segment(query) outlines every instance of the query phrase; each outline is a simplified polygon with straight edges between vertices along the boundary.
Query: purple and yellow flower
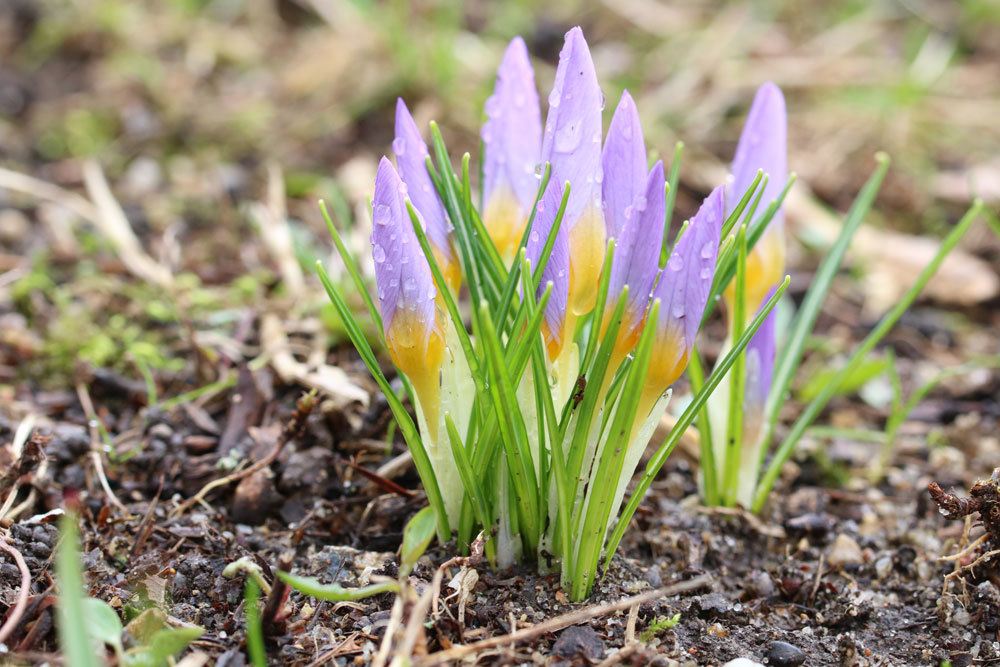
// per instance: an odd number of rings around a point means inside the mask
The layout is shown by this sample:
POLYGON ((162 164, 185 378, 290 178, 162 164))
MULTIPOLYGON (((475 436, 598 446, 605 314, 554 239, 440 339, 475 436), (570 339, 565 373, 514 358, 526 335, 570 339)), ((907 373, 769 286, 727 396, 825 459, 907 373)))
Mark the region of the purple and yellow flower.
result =
MULTIPOLYGON (((568 234, 564 222, 557 232, 543 271, 536 298, 540 298, 549 283, 552 289, 545 311, 545 318, 542 328, 549 360, 559 357, 571 332, 567 326, 569 319, 567 310, 570 285, 569 279, 570 265, 568 234)), ((537 266, 546 242, 550 234, 561 204, 564 187, 551 179, 538 203, 526 246, 526 256, 533 267, 537 266)))
POLYGON ((487 120, 482 129, 481 136, 484 146, 483 183, 484 223, 501 256, 508 262, 514 257, 532 207, 535 201, 539 184, 536 172, 540 159, 542 127, 538 95, 535 86, 534 75, 525 43, 519 36, 511 41, 499 66, 493 95, 486 102, 487 120))
POLYGON ((436 260, 449 287, 456 293, 461 283, 461 269, 450 238, 450 222, 427 169, 426 162, 429 152, 417 126, 402 98, 397 100, 395 122, 395 137, 392 144, 398 167, 398 174, 414 207, 423 219, 425 230, 436 260))
POLYGON ((569 181, 571 189, 563 225, 567 227, 570 253, 568 309, 572 315, 578 317, 590 312, 595 305, 600 274, 604 257, 606 237, 604 221, 601 209, 601 150, 603 98, 589 49, 580 28, 576 27, 568 31, 559 59, 553 88, 549 97, 549 111, 543 135, 542 159, 551 164, 551 180, 561 185, 569 181))
MULTIPOLYGON (((732 166, 733 178, 729 198, 728 215, 756 177, 758 170, 762 170, 768 179, 758 209, 758 214, 763 212, 764 208, 779 198, 787 179, 787 126, 785 102, 781 91, 774 83, 765 83, 757 91, 738 144, 732 166)), ((783 212, 779 209, 769 226, 747 257, 746 288, 747 311, 752 312, 763 302, 766 294, 783 278, 785 267, 785 249, 783 212)), ((731 285, 726 294, 732 312, 733 289, 731 285)))
POLYGON ((378 166, 373 201, 373 229, 371 239, 379 308, 382 317, 386 343, 393 362, 411 381, 432 433, 437 433, 438 408, 440 397, 439 375, 444 355, 443 319, 436 304, 437 291, 429 265, 416 237, 406 206, 406 195, 408 189, 389 160, 383 157, 378 166))
POLYGON ((644 401, 650 405, 679 377, 686 367, 699 329, 713 280, 724 215, 724 189, 721 185, 710 193, 675 246, 654 290, 653 297, 660 302, 654 351, 647 376, 644 401))
POLYGON ((628 299, 615 347, 615 355, 619 362, 635 345, 641 332, 650 295, 658 273, 658 261, 663 238, 665 207, 665 181, 663 162, 657 162, 647 174, 644 139, 636 107, 628 91, 624 92, 610 124, 602 155, 604 179, 602 185, 603 208, 608 236, 615 239, 616 243, 610 278, 605 327, 624 287, 629 287, 628 299))

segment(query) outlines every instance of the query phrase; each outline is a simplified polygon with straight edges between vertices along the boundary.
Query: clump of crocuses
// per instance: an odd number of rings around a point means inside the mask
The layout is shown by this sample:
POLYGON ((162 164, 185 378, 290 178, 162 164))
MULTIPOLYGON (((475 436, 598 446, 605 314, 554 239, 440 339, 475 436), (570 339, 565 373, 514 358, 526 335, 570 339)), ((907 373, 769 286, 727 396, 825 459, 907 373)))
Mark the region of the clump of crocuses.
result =
MULTIPOLYGON (((604 135, 603 96, 584 34, 576 27, 566 35, 544 121, 527 49, 521 39, 512 40, 501 62, 482 131, 481 180, 465 154, 457 172, 436 125, 430 124, 431 150, 401 99, 397 105, 393 155, 380 161, 374 187, 372 249, 377 300, 366 298, 416 413, 415 424, 380 369, 372 350, 339 291, 322 275, 351 336, 389 400, 437 516, 439 538, 464 551, 479 536, 490 560, 500 567, 531 559, 544 571, 557 571, 574 600, 587 596, 601 563, 607 565, 648 482, 639 486, 622 512, 628 484, 671 397, 671 388, 689 365, 702 322, 734 280, 752 282, 751 304, 710 378, 704 378, 692 404, 700 408, 753 340, 756 349, 766 346, 768 316, 784 288, 780 230, 763 233, 758 244, 746 239, 752 203, 774 199, 774 184, 784 178, 783 160, 767 187, 757 169, 771 168, 767 152, 785 149, 759 141, 738 153, 736 180, 709 193, 690 220, 670 230, 673 203, 663 161, 649 162, 637 105, 624 91, 604 135), (769 253, 759 269, 745 270, 763 253, 769 253)), ((684 424, 659 445, 645 473, 654 475, 676 443, 684 424)), ((769 362, 766 350, 753 353, 762 376, 769 362)), ((756 220, 762 231, 775 216, 773 211, 756 220)), ((348 264, 360 290, 364 288, 358 267, 348 264)))

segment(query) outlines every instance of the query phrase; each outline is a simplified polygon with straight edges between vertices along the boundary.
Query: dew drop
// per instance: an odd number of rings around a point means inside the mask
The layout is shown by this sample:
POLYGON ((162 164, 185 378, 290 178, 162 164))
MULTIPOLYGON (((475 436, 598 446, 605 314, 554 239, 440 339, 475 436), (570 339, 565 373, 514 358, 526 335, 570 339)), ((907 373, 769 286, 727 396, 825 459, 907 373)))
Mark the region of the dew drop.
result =
POLYGON ((641 194, 636 197, 635 208, 640 212, 645 211, 647 207, 648 203, 646 196, 641 194))
POLYGON ((702 258, 707 259, 711 258, 714 252, 714 245, 711 241, 707 241, 702 247, 700 253, 702 258))
POLYGON ((551 108, 556 108, 559 106, 561 99, 561 92, 558 87, 554 87, 550 93, 548 97, 548 101, 551 108))
POLYGON ((685 313, 683 305, 678 304, 673 306, 671 313, 674 318, 678 319, 682 319, 685 315, 685 313))
POLYGON ((376 243, 373 248, 372 254, 374 262, 377 264, 381 264, 385 262, 386 256, 385 250, 381 245, 376 243))
POLYGON ((710 268, 706 267, 701 270, 700 274, 701 280, 707 280, 712 277, 712 272, 710 268))
MULTIPOLYGON (((536 244, 540 242, 540 237, 539 233, 535 230, 533 230, 530 235, 530 241, 534 244, 536 244)), ((538 205, 541 206, 541 204, 538 205)))
POLYGON ((630 204, 624 208, 624 212, 623 212, 625 220, 629 220, 632 218, 634 211, 634 207, 630 204))
POLYGON ((401 181, 398 187, 398 190, 399 194, 405 197, 408 193, 408 187, 405 182, 401 181))
POLYGON ((684 265, 683 260, 678 254, 674 253, 669 260, 667 265, 669 270, 676 272, 680 272, 684 265))
POLYGON ((406 148, 406 144, 405 140, 401 137, 396 137, 392 143, 392 148, 396 156, 404 156, 406 148))
POLYGON ((391 215, 391 211, 388 205, 384 204, 376 204, 374 208, 373 217, 374 224, 385 225, 390 222, 391 215))

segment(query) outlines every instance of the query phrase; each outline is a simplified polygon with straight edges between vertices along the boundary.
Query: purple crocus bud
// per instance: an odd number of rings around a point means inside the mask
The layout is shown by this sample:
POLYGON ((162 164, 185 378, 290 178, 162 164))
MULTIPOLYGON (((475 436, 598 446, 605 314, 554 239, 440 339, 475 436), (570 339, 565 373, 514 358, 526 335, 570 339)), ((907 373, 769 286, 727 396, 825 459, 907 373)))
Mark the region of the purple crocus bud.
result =
POLYGON ((446 212, 427 169, 426 160, 429 152, 417 126, 404 101, 400 97, 397 101, 395 121, 395 137, 392 144, 400 175, 406 186, 410 200, 424 221, 427 236, 446 281, 453 291, 457 291, 461 278, 460 267, 452 247, 449 233, 450 225, 446 212))
POLYGON ((602 184, 603 206, 608 237, 619 239, 622 229, 634 219, 635 204, 638 197, 645 194, 647 160, 642 129, 636 107, 628 91, 624 91, 610 123, 602 155, 602 165, 604 177, 602 184))
POLYGON ((659 395, 677 379, 686 367, 701 321, 712 283, 724 216, 724 189, 721 185, 710 193, 675 246, 653 294, 660 302, 654 353, 647 376, 647 391, 659 395))
MULTIPOLYGON (((552 283, 552 291, 545 308, 545 319, 542 328, 550 361, 558 357, 566 341, 567 317, 567 303, 569 295, 569 278, 570 264, 568 234, 563 222, 556 234, 553 246, 544 267, 536 298, 540 298, 549 283, 552 283)), ((526 255, 532 267, 537 266, 546 242, 550 234, 561 204, 564 188, 554 181, 550 180, 538 204, 526 246, 526 255)))
MULTIPOLYGON (((774 84, 769 82, 761 85, 756 94, 738 144, 732 167, 733 179, 729 192, 727 214, 731 213, 756 176, 759 169, 768 177, 758 208, 758 214, 779 197, 787 181, 787 124, 785 103, 781 90, 774 84)), ((783 278, 785 259, 785 245, 783 227, 783 212, 780 208, 765 233, 758 241, 748 257, 746 298, 749 312, 763 302, 765 294, 783 278)), ((732 303, 733 293, 731 288, 726 292, 727 300, 732 303)))
POLYGON ((515 37, 509 44, 498 71, 493 95, 486 102, 487 120, 482 129, 481 135, 484 145, 483 184, 483 196, 485 204, 484 223, 500 254, 508 261, 514 256, 539 187, 536 169, 540 161, 541 139, 541 118, 538 95, 535 86, 534 75, 525 43, 520 37, 515 37))
POLYGON ((384 156, 378 165, 373 200, 373 228, 371 241, 379 308, 382 317, 387 348, 394 363, 411 381, 435 434, 439 395, 439 374, 444 352, 444 338, 436 304, 436 289, 429 264, 420 247, 406 207, 406 194, 408 190, 390 161, 384 156))
POLYGON ((646 156, 642 131, 634 102, 626 90, 623 95, 611 122, 604 148, 602 160, 605 177, 602 184, 603 207, 609 236, 617 239, 609 286, 609 317, 622 290, 628 284, 629 300, 616 344, 617 356, 623 357, 637 342, 649 297, 658 272, 658 258, 662 243, 665 208, 665 181, 663 163, 659 161, 647 175, 646 156))
POLYGON ((580 28, 576 27, 568 32, 560 55, 553 88, 548 98, 550 107, 543 136, 542 157, 552 165, 551 179, 560 184, 570 182, 571 189, 564 223, 569 231, 570 263, 569 309, 574 316, 584 315, 594 308, 605 249, 606 234, 601 206, 601 144, 603 99, 589 49, 580 28))

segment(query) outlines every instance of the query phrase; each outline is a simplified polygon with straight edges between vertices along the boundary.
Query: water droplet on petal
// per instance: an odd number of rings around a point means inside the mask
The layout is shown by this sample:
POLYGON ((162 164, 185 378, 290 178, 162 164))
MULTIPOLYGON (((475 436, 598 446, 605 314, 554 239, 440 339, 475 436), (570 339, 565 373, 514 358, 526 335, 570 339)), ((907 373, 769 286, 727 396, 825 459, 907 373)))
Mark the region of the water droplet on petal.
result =
POLYGON ((408 187, 405 182, 401 181, 398 187, 398 191, 400 195, 405 196, 408 194, 408 187))
POLYGON ((678 305, 674 305, 671 311, 672 316, 677 319, 682 319, 685 315, 684 307, 680 304, 676 304, 678 305))
POLYGON ((401 137, 396 137, 392 143, 392 149, 396 156, 404 156, 406 148, 406 144, 405 140, 401 137))
POLYGON ((374 262, 377 264, 381 264, 385 262, 386 254, 384 249, 381 245, 376 243, 373 248, 372 254, 374 262))
POLYGON ((667 265, 669 270, 676 272, 679 272, 683 268, 684 264, 683 259, 676 253, 674 253, 669 260, 667 265))
POLYGON ((712 272, 710 268, 706 267, 701 270, 700 275, 701 279, 706 280, 712 277, 712 272))
POLYGON ((391 215, 391 211, 388 205, 384 204, 376 204, 374 208, 373 217, 374 224, 385 225, 390 222, 391 215))
POLYGON ((714 242, 708 241, 702 246, 700 254, 702 258, 707 259, 711 258, 714 253, 715 249, 714 242))
POLYGON ((632 217, 634 212, 634 208, 631 204, 626 206, 623 212, 625 220, 630 220, 632 217))
POLYGON ((551 108, 556 108, 559 106, 561 99, 561 91, 556 87, 554 87, 549 94, 548 101, 551 108))

